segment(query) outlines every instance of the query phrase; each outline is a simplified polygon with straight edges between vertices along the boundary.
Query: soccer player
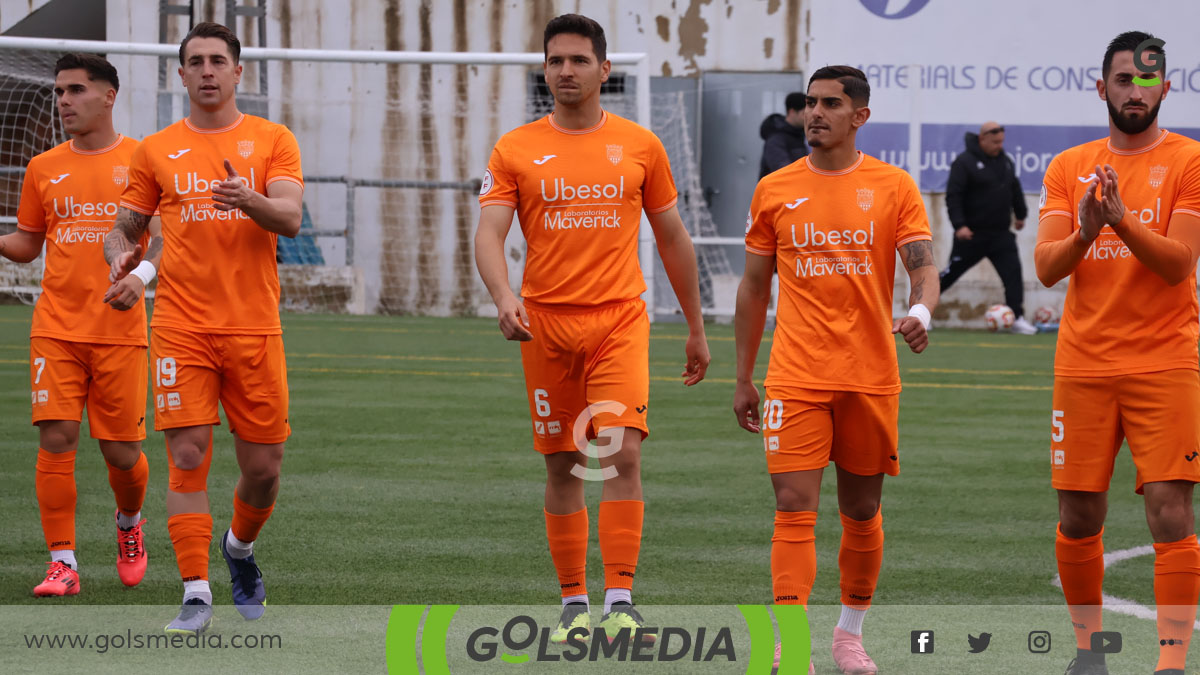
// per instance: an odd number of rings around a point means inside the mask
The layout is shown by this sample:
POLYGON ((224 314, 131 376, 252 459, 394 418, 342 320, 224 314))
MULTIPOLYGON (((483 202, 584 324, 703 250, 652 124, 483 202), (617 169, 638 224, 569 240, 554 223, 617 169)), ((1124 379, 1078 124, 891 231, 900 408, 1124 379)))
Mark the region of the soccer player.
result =
MULTIPOLYGON (((36 596, 76 595, 81 589, 77 563, 75 514, 77 497, 74 469, 83 409, 87 408, 91 436, 98 440, 117 505, 118 576, 127 587, 142 581, 147 563, 140 517, 149 473, 142 447, 146 401, 146 316, 141 297, 145 283, 154 275, 149 261, 119 285, 123 313, 115 313, 101 302, 109 288, 99 256, 103 235, 112 224, 136 142, 114 131, 112 109, 119 85, 117 70, 104 58, 89 54, 68 54, 56 61, 54 89, 59 116, 71 140, 33 158, 26 169, 15 232, 0 237, 0 255, 17 262, 30 262, 47 248, 42 290, 33 314, 30 349, 32 420, 39 430, 35 485, 42 526, 51 561, 44 581, 33 589, 36 596)), ((152 248, 156 251, 162 240, 155 237, 152 248)))
POLYGON ((299 148, 288 128, 238 111, 235 94, 242 70, 239 39, 225 26, 207 22, 196 25, 181 42, 179 72, 191 102, 189 117, 147 137, 134 154, 115 226, 105 239, 105 256, 116 272, 127 268, 154 209, 161 209, 164 239, 161 273, 151 325, 155 429, 165 431, 169 462, 168 527, 184 586, 183 607, 166 631, 198 634, 210 625, 212 596, 207 577, 212 526, 207 489, 214 423, 219 425, 218 400, 229 420, 241 475, 233 495, 233 521, 219 545, 230 572, 234 605, 246 619, 257 619, 264 612, 265 590, 252 548, 275 503, 285 442, 290 433, 285 359, 278 308, 280 292, 275 254, 278 235, 294 237, 300 228, 303 185, 299 148))
POLYGON ((836 466, 839 509, 843 531, 839 556, 842 610, 831 646, 834 660, 843 673, 876 673, 876 666, 862 647, 862 622, 875 592, 884 542, 880 506, 883 476, 898 474, 898 409, 900 386, 894 333, 899 333, 915 354, 927 348, 930 315, 938 300, 938 274, 933 262, 931 235, 921 196, 911 176, 855 149, 856 132, 869 119, 869 84, 861 70, 847 66, 826 66, 812 73, 806 95, 805 124, 811 155, 760 180, 754 195, 747 224, 745 273, 738 291, 735 322, 737 381, 733 407, 739 425, 753 433, 762 433, 776 501, 771 563, 775 604, 807 604, 816 572, 814 533, 823 470, 832 461, 836 466), (762 408, 753 377, 775 271, 779 277, 780 297, 762 408), (897 321, 891 318, 897 250, 910 278, 909 314, 897 321))
POLYGON ((480 192, 481 215, 475 240, 477 266, 498 310, 500 329, 507 339, 519 341, 534 432, 534 449, 543 454, 547 472, 544 511, 549 546, 561 589, 563 613, 551 641, 562 643, 572 628, 591 629, 585 574, 589 523, 582 480, 588 476, 585 435, 596 436, 604 480, 598 522, 606 592, 601 625, 610 637, 622 628, 640 626, 643 620, 632 605, 631 591, 641 543, 644 509, 640 471, 641 444, 647 435, 649 321, 641 295, 646 289, 638 261, 639 221, 644 210, 656 237, 659 253, 689 326, 684 383, 691 386, 702 381, 710 359, 700 308, 697 267, 693 247, 675 206, 677 196, 666 152, 655 134, 602 108, 598 94, 610 71, 603 28, 592 19, 567 13, 550 21, 544 30, 545 79, 555 99, 554 112, 504 135, 495 145, 480 192), (503 245, 516 211, 528 248, 520 299, 510 289, 503 245))
POLYGON ((1109 136, 1065 150, 1048 166, 1042 191, 1035 263, 1039 279, 1047 286, 1071 277, 1056 350, 1051 435, 1051 477, 1059 498, 1059 520, 1055 550, 1061 580, 1077 638, 1077 656, 1067 670, 1070 675, 1107 674, 1103 653, 1092 652, 1093 633, 1102 630, 1103 532, 1113 465, 1123 440, 1128 440, 1155 552, 1154 582, 1160 650, 1156 673, 1183 674, 1200 588, 1200 551, 1194 531, 1193 486, 1200 478, 1200 383, 1197 346, 1198 324, 1195 269, 1200 248, 1200 144, 1158 127, 1157 113, 1170 88, 1162 45, 1147 48, 1142 63, 1157 67, 1153 74, 1140 72, 1134 53, 1152 35, 1132 30, 1115 37, 1106 49, 1097 90, 1109 113, 1109 136))

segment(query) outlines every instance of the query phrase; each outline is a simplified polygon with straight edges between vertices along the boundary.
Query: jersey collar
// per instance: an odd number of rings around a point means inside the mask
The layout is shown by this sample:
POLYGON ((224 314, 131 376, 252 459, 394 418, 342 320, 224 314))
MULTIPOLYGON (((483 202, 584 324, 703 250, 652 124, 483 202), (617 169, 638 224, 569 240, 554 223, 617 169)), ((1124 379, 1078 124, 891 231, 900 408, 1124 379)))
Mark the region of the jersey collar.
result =
POLYGON ((1165 141, 1169 133, 1167 130, 1163 129, 1158 138, 1151 143, 1140 148, 1124 150, 1114 148, 1111 142, 1111 137, 1107 142, 1107 148, 1111 153, 1124 156, 1140 154, 1152 150, 1165 141))
POLYGON ((857 161, 849 167, 841 170, 833 171, 822 170, 814 166, 810 160, 810 156, 805 156, 805 162, 809 170, 819 175, 828 176, 839 176, 846 175, 853 172, 863 163, 865 155, 862 151, 857 151, 858 155, 857 161))
POLYGON ((96 155, 103 154, 112 150, 119 146, 123 142, 124 138, 122 134, 118 134, 117 139, 107 147, 95 150, 84 150, 77 147, 73 138, 69 144, 70 149, 77 154, 84 155, 96 155))
POLYGON ((602 128, 606 123, 608 115, 607 111, 602 110, 602 115, 601 119, 597 124, 590 128, 576 130, 563 128, 555 123, 553 113, 548 114, 546 118, 550 126, 555 130, 562 133, 572 135, 582 135, 594 132, 602 128))
POLYGON ((226 127, 215 129, 205 129, 197 127, 191 123, 189 118, 184 117, 183 121, 186 127, 193 132, 204 134, 215 134, 227 132, 235 128, 242 123, 245 117, 245 113, 240 113, 236 121, 226 127))

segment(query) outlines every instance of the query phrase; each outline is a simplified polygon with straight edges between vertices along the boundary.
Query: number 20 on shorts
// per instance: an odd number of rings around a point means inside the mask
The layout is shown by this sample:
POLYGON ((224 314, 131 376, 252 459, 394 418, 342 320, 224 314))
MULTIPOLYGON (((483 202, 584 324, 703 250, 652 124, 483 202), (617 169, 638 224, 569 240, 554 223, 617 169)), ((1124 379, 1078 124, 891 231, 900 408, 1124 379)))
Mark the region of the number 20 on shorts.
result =
POLYGON ((781 429, 783 422, 783 402, 779 400, 771 400, 769 399, 764 402, 763 415, 765 425, 768 430, 777 430, 781 429))

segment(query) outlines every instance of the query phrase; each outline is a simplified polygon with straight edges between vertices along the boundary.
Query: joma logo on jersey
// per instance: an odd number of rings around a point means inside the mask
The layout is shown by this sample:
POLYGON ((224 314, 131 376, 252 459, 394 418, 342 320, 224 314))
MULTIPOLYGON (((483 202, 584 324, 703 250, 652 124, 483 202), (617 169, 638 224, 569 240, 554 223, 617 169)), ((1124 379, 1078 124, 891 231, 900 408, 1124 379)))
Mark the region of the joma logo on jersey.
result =
POLYGON ((544 179, 540 181, 542 199, 546 202, 553 202, 563 200, 597 198, 622 199, 624 194, 624 177, 620 176, 618 183, 583 185, 570 185, 562 178, 555 178, 552 182, 552 196, 548 195, 544 179))
MULTIPOLYGON (((190 172, 183 175, 184 179, 184 188, 180 184, 180 174, 176 173, 173 177, 176 194, 182 195, 194 193, 211 193, 214 187, 226 179, 220 177, 209 180, 201 178, 198 172, 190 172)), ((240 175, 237 179, 252 190, 256 191, 255 170, 251 167, 249 178, 240 175)))
POLYGON ((814 222, 803 223, 803 241, 797 239, 795 223, 791 226, 792 240, 794 246, 798 249, 809 246, 838 245, 848 244, 873 246, 874 238, 873 221, 870 221, 868 229, 852 229, 824 231, 816 228, 814 222))
POLYGON ((61 205, 57 197, 53 199, 52 207, 55 215, 61 218, 88 216, 100 216, 115 217, 119 206, 114 202, 102 202, 90 203, 77 201, 74 196, 67 196, 61 205))

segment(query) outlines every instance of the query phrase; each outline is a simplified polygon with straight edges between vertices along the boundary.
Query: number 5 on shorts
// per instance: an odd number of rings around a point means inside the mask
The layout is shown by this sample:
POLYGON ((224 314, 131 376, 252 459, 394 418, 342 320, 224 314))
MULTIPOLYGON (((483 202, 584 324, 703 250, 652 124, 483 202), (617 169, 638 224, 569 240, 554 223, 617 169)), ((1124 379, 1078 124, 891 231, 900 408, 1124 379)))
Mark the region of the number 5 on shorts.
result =
POLYGON ((1065 426, 1062 418, 1064 417, 1064 412, 1060 410, 1052 410, 1052 442, 1062 442, 1065 437, 1065 426))
POLYGON ((177 375, 176 360, 172 357, 156 358, 156 381, 158 386, 163 387, 168 387, 173 386, 176 382, 176 373, 177 375))

